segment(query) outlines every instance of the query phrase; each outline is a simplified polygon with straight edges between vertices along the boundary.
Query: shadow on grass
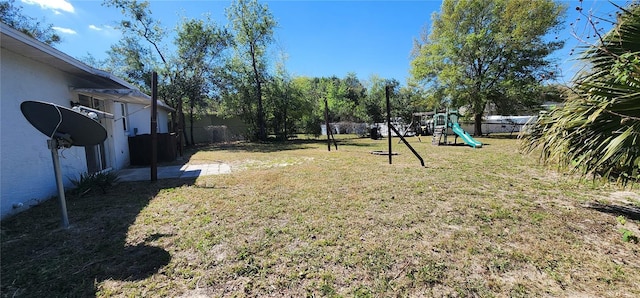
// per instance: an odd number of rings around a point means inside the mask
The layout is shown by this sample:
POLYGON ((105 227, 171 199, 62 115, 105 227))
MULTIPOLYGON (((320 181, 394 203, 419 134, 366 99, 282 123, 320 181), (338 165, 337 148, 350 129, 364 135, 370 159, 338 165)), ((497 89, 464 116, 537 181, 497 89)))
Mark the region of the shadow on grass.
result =
POLYGON ((624 216, 629 219, 636 220, 640 220, 640 208, 631 206, 624 206, 613 204, 604 204, 595 202, 587 205, 586 207, 600 212, 607 213, 615 215, 620 215, 624 216))
MULTIPOLYGON (((382 139, 382 138, 375 140, 370 141, 372 142, 365 142, 359 141, 363 138, 352 138, 350 139, 342 139, 336 140, 338 145, 338 149, 339 149, 341 145, 347 146, 362 147, 377 147, 381 144, 387 144, 387 139, 382 139)), ((323 145, 326 146, 326 140, 324 140, 323 145)), ((332 151, 334 147, 332 142, 332 151)))
POLYGON ((60 229, 60 213, 57 199, 53 199, 6 220, 1 223, 1 248, 2 252, 1 265, 1 291, 3 297, 21 296, 38 297, 87 297, 96 295, 96 285, 102 281, 110 279, 125 280, 141 280, 154 274, 171 260, 170 254, 161 248, 146 244, 165 235, 155 234, 135 245, 127 244, 127 232, 141 210, 163 189, 193 184, 194 180, 176 179, 153 182, 124 182, 113 187, 107 194, 82 197, 67 197, 67 206, 71 225, 69 229, 60 229))
POLYGON ((495 139, 518 139, 518 133, 516 132, 512 133, 514 134, 502 133, 492 134, 488 134, 483 136, 484 138, 495 139))
MULTIPOLYGON (((243 142, 245 141, 228 143, 204 144, 195 146, 189 149, 187 153, 185 155, 187 160, 191 154, 188 154, 188 152, 209 151, 217 150, 268 153, 283 151, 307 149, 327 145, 327 139, 318 138, 316 139, 296 139, 284 141, 251 142, 243 142)), ((339 147, 341 144, 359 146, 371 146, 368 144, 361 144, 351 141, 358 138, 340 138, 335 140, 339 147)), ((333 150, 334 146, 332 141, 331 145, 333 150)))
POLYGON ((205 151, 221 150, 226 151, 238 151, 251 152, 268 153, 291 150, 306 149, 312 144, 318 143, 318 140, 294 140, 296 141, 278 142, 239 142, 223 144, 225 143, 198 146, 198 150, 205 151))

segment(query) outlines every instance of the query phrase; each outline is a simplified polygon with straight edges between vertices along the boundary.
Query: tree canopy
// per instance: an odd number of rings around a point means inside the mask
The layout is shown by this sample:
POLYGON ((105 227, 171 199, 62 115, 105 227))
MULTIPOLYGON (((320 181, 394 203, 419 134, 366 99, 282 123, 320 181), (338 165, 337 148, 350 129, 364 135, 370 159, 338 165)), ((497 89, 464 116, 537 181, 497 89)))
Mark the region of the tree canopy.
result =
MULTIPOLYGON (((329 122, 380 122, 384 121, 385 105, 384 89, 390 84, 393 88, 393 115, 410 119, 413 112, 431 110, 436 103, 417 87, 402 87, 395 78, 382 78, 374 74, 366 80, 359 79, 356 73, 349 73, 344 77, 291 77, 286 68, 286 58, 274 63, 272 55, 276 20, 266 5, 256 0, 234 0, 226 10, 228 24, 220 26, 207 16, 196 19, 183 18, 173 31, 166 29, 152 14, 152 2, 143 0, 103 0, 102 5, 118 9, 123 16, 116 26, 122 33, 121 39, 110 47, 105 60, 99 61, 91 56, 84 58, 85 63, 103 69, 123 78, 147 93, 151 91, 152 71, 159 74, 158 95, 177 111, 172 116, 171 129, 182 133, 186 145, 193 143, 193 123, 200 114, 213 113, 223 117, 240 117, 249 127, 244 136, 250 139, 266 140, 269 133, 283 140, 293 134, 302 132, 317 135, 324 120, 325 100, 329 106, 329 122), (187 134, 185 117, 190 119, 191 129, 187 134), (170 35, 174 40, 168 41, 170 35)), ((15 0, 0 1, 0 16, 5 23, 39 40, 51 44, 60 42, 51 25, 44 26, 35 19, 22 15, 21 7, 15 5, 15 0)))
POLYGON ((178 28, 175 43, 178 49, 177 55, 173 60, 174 68, 173 81, 175 93, 179 101, 187 104, 187 110, 191 125, 189 132, 191 143, 194 143, 194 130, 193 126, 197 111, 205 109, 220 86, 216 77, 218 61, 229 42, 228 32, 218 26, 210 19, 203 20, 185 19, 178 28))
POLYGON ((22 12, 22 7, 15 5, 15 0, 7 0, 3 1, 0 1, 0 21, 40 41, 49 45, 54 45, 60 42, 61 40, 60 36, 56 33, 51 24, 44 24, 37 19, 26 15, 22 12))
POLYGON ((143 90, 148 91, 151 85, 151 72, 155 71, 160 74, 159 94, 173 107, 177 110, 173 118, 173 128, 185 132, 186 128, 183 106, 186 104, 191 125, 189 134, 183 133, 186 144, 193 143, 193 121, 199 109, 205 109, 220 86, 219 82, 213 74, 219 70, 223 53, 228 46, 230 37, 227 31, 208 18, 202 19, 191 19, 183 18, 176 29, 176 36, 173 44, 176 50, 171 52, 165 42, 167 32, 159 20, 153 18, 149 1, 125 0, 104 0, 103 5, 120 9, 123 17, 118 26, 123 33, 123 37, 118 43, 111 46, 106 64, 107 70, 123 76, 143 90))
POLYGON ((432 15, 432 27, 429 34, 424 34, 422 40, 416 41, 411 66, 412 78, 427 88, 439 89, 433 94, 440 94, 454 106, 467 106, 475 118, 475 135, 482 135, 481 126, 482 116, 488 104, 492 104, 502 113, 511 114, 521 108, 535 104, 541 79, 554 77, 553 66, 549 54, 563 46, 563 41, 559 40, 548 41, 544 37, 559 28, 565 10, 564 6, 551 0, 530 1, 526 0, 444 0, 440 12, 432 15))
POLYGON ((265 56, 268 45, 273 41, 273 31, 277 23, 266 4, 262 4, 255 0, 235 0, 227 10, 227 17, 231 23, 232 33, 234 36, 234 45, 239 62, 245 63, 250 66, 252 80, 251 85, 255 88, 254 92, 247 94, 254 98, 257 105, 256 123, 257 125, 257 139, 266 141, 267 133, 263 101, 263 85, 265 80, 267 67, 265 56))

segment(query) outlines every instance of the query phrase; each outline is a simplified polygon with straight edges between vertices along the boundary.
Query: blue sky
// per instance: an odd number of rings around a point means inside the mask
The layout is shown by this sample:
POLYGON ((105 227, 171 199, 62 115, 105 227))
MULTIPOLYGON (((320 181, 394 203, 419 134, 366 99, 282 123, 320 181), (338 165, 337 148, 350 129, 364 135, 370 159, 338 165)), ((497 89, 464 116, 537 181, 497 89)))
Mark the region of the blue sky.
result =
MULTIPOLYGON (((278 23, 275 33, 275 41, 272 53, 275 59, 277 51, 287 53, 287 69, 293 76, 333 76, 343 77, 350 72, 356 73, 361 80, 367 80, 372 74, 385 78, 395 78, 404 84, 409 75, 411 51, 414 39, 419 38, 425 27, 430 28, 431 13, 440 11, 441 1, 265 1, 278 23)), ((16 0, 26 14, 53 25, 62 37, 62 42, 55 47, 75 58, 81 58, 90 54, 98 59, 103 59, 110 46, 119 40, 121 34, 112 28, 122 19, 118 9, 102 6, 102 0, 16 0)), ((231 1, 205 0, 151 0, 151 9, 154 17, 171 33, 182 17, 199 18, 208 13, 219 25, 226 25, 225 10, 231 1)), ((555 54, 562 77, 558 81, 563 83, 569 80, 577 68, 569 51, 580 43, 570 34, 577 31, 581 36, 585 20, 576 21, 579 16, 574 8, 579 5, 580 1, 563 1, 568 7, 565 27, 557 37, 567 41, 565 48, 555 54)), ((606 0, 585 0, 582 5, 585 11, 592 10, 598 15, 607 15, 615 8, 606 0)), ((171 46, 172 36, 164 40, 167 46, 171 46)), ((623 6, 628 1, 613 1, 623 6)))

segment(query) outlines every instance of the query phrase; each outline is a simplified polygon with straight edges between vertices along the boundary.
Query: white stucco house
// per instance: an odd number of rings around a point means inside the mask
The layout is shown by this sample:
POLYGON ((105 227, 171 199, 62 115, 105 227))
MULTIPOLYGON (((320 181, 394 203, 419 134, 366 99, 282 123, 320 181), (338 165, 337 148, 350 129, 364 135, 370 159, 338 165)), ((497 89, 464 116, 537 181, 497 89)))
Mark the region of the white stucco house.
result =
MULTIPOLYGON (((101 117, 99 121, 107 131, 107 138, 102 144, 88 147, 73 147, 60 150, 60 163, 65 186, 71 186, 69 178, 76 178, 81 174, 109 170, 118 170, 128 166, 130 162, 128 136, 150 133, 151 98, 123 80, 103 71, 91 67, 4 24, 0 23, 0 159, 0 218, 16 213, 57 195, 57 191, 51 154, 46 142, 48 138, 33 127, 21 113, 20 105, 23 101, 32 100, 49 102, 66 107, 80 105, 112 114, 112 118, 101 117)), ((158 133, 167 133, 170 108, 159 100, 158 107, 158 133)))

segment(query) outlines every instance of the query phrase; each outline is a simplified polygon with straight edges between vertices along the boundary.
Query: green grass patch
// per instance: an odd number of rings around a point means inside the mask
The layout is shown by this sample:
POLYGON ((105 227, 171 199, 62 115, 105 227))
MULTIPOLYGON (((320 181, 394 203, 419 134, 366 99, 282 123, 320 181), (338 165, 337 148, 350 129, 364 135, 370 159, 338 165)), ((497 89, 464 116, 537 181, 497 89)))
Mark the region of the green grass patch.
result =
POLYGON ((616 204, 608 195, 621 189, 614 185, 599 185, 557 172, 536 163, 536 157, 518 154, 518 140, 498 138, 479 138, 485 145, 481 150, 463 146, 432 146, 427 138, 408 138, 427 163, 424 169, 405 145, 394 142, 393 164, 389 166, 388 157, 369 154, 374 150, 387 150, 387 141, 340 137, 338 150, 327 151, 326 142, 302 139, 287 143, 240 143, 204 146, 188 153, 189 164, 221 162, 231 164, 232 174, 200 177, 194 180, 163 180, 156 182, 120 182, 105 193, 95 192, 67 200, 71 229, 60 230, 58 205, 55 199, 1 222, 1 291, 3 297, 111 296, 168 296, 247 297, 260 296, 385 297, 478 296, 485 297, 580 296, 619 297, 640 295, 640 246, 629 237, 638 235, 638 219, 631 214, 617 214, 614 208, 590 208, 587 203, 616 204))

